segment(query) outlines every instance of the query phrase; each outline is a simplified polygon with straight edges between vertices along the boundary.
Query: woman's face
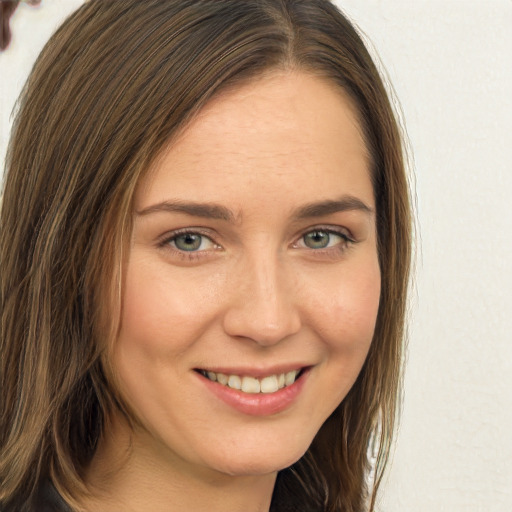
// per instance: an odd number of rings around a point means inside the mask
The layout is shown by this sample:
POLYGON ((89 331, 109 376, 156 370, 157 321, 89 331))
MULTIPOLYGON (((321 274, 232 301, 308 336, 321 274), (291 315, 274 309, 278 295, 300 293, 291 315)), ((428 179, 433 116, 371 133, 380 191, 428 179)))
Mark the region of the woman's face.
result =
POLYGON ((343 400, 360 371, 372 340, 380 296, 380 275, 376 244, 375 205, 369 170, 369 160, 353 106, 341 90, 318 78, 299 73, 282 73, 262 78, 221 95, 209 103, 177 139, 139 185, 134 202, 134 231, 125 276, 120 335, 111 354, 120 392, 145 428, 133 434, 143 439, 147 449, 161 462, 197 470, 209 469, 231 475, 265 474, 284 468, 302 456, 325 420, 343 400))

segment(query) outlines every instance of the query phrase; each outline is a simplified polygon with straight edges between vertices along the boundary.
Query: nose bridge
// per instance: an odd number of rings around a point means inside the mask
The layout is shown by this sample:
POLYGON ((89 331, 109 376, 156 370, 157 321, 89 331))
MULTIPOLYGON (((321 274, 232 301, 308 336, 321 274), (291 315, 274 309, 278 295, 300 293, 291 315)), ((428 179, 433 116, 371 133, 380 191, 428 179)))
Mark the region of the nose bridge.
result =
POLYGON ((236 274, 235 280, 233 284, 235 293, 230 307, 225 316, 225 329, 230 335, 240 337, 249 338, 262 345, 270 345, 276 343, 299 330, 300 326, 300 316, 295 301, 293 278, 279 257, 278 251, 268 248, 246 255, 236 274))

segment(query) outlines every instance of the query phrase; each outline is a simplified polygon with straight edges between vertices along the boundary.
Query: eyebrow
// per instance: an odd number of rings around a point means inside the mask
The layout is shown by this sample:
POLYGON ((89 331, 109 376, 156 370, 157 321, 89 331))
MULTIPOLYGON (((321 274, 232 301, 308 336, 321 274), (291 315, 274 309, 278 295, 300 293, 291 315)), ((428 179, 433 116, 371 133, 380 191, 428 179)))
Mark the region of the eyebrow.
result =
POLYGON ((294 216, 298 219, 321 217, 327 215, 340 212, 349 211, 360 211, 369 214, 373 214, 374 210, 363 202, 363 201, 353 196, 346 195, 336 200, 327 200, 308 204, 299 208, 296 212, 294 216))
POLYGON ((170 201, 165 201, 152 205, 136 213, 141 216, 157 212, 173 212, 184 213, 191 216, 222 220, 230 222, 234 222, 235 216, 232 211, 225 207, 214 203, 202 203, 177 200, 170 201))
MULTIPOLYGON (((183 213, 192 216, 225 221, 233 223, 242 217, 240 213, 236 214, 232 211, 224 206, 214 203, 191 202, 179 200, 168 200, 149 206, 136 212, 139 217, 158 212, 174 212, 183 213)), ((310 203, 300 207, 293 212, 292 217, 297 220, 320 217, 340 212, 349 211, 360 211, 367 214, 371 214, 375 211, 359 199, 353 196, 346 195, 336 200, 327 200, 310 203)))

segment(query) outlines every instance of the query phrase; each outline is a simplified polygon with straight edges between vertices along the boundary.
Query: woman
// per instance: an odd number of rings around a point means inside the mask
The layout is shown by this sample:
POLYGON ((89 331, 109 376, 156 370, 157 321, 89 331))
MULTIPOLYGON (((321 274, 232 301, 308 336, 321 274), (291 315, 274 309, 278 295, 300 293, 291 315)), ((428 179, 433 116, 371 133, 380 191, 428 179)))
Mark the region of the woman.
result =
POLYGON ((410 213, 399 131, 379 75, 354 28, 327 0, 148 0, 91 0, 66 21, 44 49, 25 87, 9 150, 1 217, 2 357, 1 501, 4 510, 242 510, 361 511, 372 507, 389 449, 396 414, 410 249, 410 213), (376 485, 370 489, 368 451, 371 441, 378 446, 376 485))

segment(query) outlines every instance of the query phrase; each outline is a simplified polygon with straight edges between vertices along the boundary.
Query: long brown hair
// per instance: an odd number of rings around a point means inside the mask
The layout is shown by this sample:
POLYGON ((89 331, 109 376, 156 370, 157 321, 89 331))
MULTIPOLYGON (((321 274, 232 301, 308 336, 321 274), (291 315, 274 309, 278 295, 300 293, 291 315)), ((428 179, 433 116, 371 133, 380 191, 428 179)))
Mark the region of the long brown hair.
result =
POLYGON ((400 134, 388 97, 376 67, 352 24, 327 0, 89 0, 64 23, 43 49, 22 94, 8 152, 0 225, 1 333, 1 361, 0 504, 27 511, 39 484, 48 478, 71 504, 86 490, 83 479, 110 411, 116 407, 123 409, 100 360, 107 340, 115 337, 121 292, 121 274, 131 230, 132 197, 137 182, 167 143, 215 93, 274 69, 294 69, 324 77, 346 90, 357 108, 371 158, 377 213, 378 247, 381 272, 381 298, 374 338, 365 365, 349 394, 322 427, 303 459, 278 474, 271 510, 361 512, 369 498, 371 509, 389 452, 398 404, 411 240, 411 216, 400 134), (368 490, 368 446, 373 437, 379 448, 375 487, 368 490))

